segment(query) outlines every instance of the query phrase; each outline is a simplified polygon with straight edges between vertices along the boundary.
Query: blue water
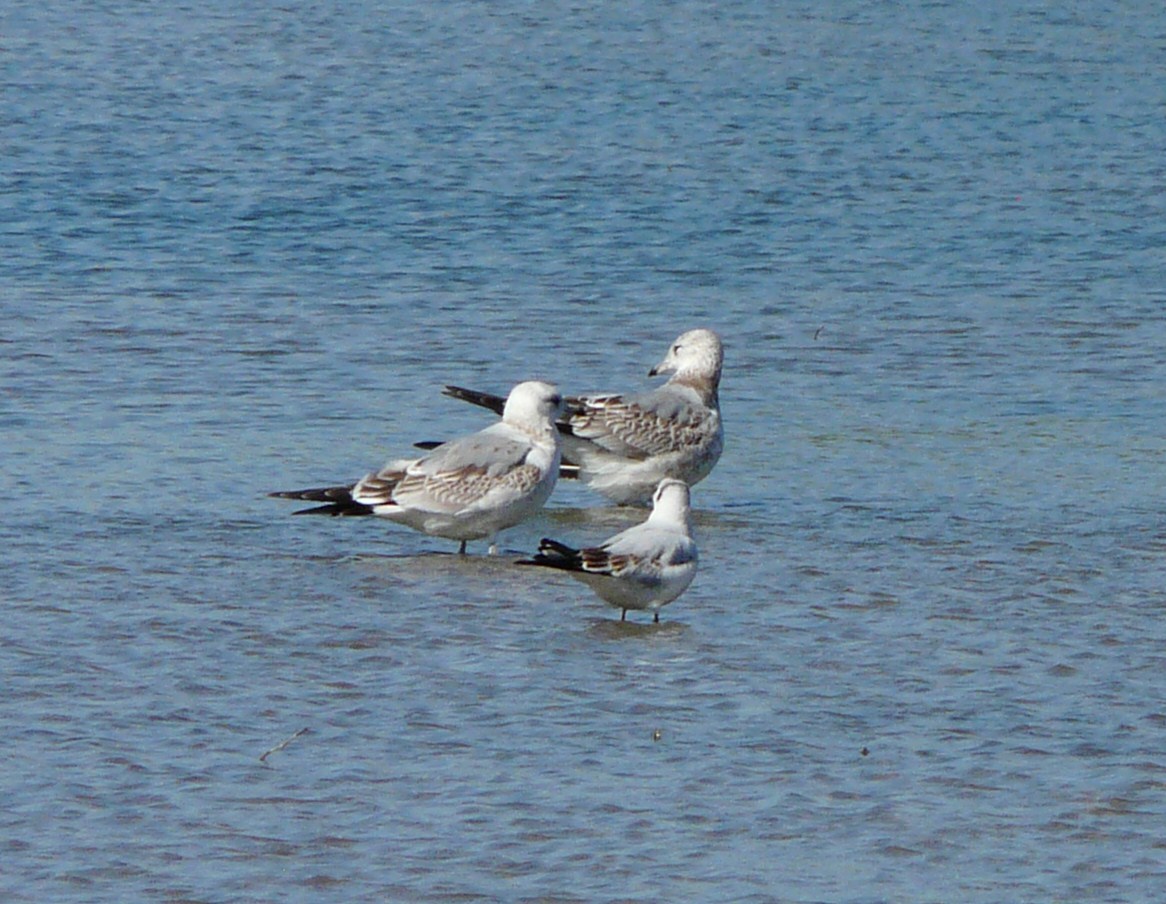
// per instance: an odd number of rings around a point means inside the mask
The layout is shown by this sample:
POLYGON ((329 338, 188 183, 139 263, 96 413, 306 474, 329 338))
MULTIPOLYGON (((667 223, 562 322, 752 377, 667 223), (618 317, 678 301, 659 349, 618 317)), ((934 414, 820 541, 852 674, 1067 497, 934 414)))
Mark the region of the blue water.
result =
POLYGON ((4 620, 0 621, 0 896, 7 901, 1152 901, 1165 897, 1166 683, 1164 461, 1166 450, 1166 12, 1153 4, 906 4, 624 3, 612 8, 559 4, 149 4, 11 0, 0 13, 0 412, 4 620), (446 381, 502 392, 519 379, 550 376, 571 391, 640 388, 676 333, 700 324, 725 336, 726 454, 694 496, 702 571, 660 622, 620 624, 583 586, 510 566, 544 535, 594 542, 639 518, 576 486, 560 486, 544 515, 503 535, 507 556, 457 558, 449 542, 369 521, 296 519, 265 491, 356 477, 421 441, 479 429, 489 416, 439 395, 446 381))

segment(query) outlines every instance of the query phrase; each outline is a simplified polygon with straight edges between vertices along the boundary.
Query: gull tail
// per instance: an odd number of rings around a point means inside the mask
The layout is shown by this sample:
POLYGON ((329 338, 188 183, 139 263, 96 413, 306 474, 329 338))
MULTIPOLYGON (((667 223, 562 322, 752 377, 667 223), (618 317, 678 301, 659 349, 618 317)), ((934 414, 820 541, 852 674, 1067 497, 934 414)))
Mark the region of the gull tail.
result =
POLYGON ((506 401, 505 397, 451 385, 446 385, 443 391, 443 395, 462 400, 491 410, 500 416, 503 412, 506 401))
POLYGON ((549 538, 541 538, 538 553, 531 558, 516 561, 516 565, 549 567, 555 569, 569 571, 583 571, 583 560, 582 551, 571 547, 549 538))
POLYGON ((352 486, 338 486, 289 491, 280 491, 269 493, 269 497, 321 502, 327 504, 298 510, 292 514, 311 514, 335 516, 360 516, 373 514, 373 508, 352 499, 352 486))

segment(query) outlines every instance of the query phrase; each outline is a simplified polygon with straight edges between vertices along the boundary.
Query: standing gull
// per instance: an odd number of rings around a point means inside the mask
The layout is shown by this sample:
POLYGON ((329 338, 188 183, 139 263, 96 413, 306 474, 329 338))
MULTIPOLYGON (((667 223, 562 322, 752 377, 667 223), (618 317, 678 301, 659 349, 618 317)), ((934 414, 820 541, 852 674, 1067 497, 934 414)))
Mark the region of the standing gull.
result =
POLYGON ((697 568, 697 547, 691 535, 689 489, 681 480, 665 479, 659 485, 653 498, 653 509, 646 521, 617 534, 598 546, 576 549, 547 538, 541 539, 538 553, 533 558, 519 561, 518 565, 536 565, 562 570, 591 587, 603 600, 622 610, 621 620, 625 620, 628 609, 653 610, 655 622, 659 622, 659 608, 676 599, 691 583, 697 568))
POLYGON ((295 513, 339 516, 376 514, 430 535, 461 541, 459 552, 465 553, 466 541, 488 538, 494 553, 497 532, 517 524, 536 513, 551 495, 561 466, 561 442, 553 421, 562 414, 562 399, 555 385, 531 380, 514 386, 502 409, 502 420, 475 434, 443 444, 423 458, 396 460, 351 485, 270 493, 277 497, 326 503, 295 513))
MULTIPOLYGON (((672 374, 668 382, 650 391, 632 394, 596 394, 567 398, 565 415, 557 423, 563 438, 564 476, 577 477, 618 504, 645 504, 663 478, 676 478, 692 486, 708 475, 721 455, 724 442, 718 395, 723 359, 723 346, 718 334, 706 329, 694 329, 679 335, 664 358, 648 375, 672 374)), ((444 393, 500 412, 503 402, 502 397, 455 386, 446 386, 444 393)))

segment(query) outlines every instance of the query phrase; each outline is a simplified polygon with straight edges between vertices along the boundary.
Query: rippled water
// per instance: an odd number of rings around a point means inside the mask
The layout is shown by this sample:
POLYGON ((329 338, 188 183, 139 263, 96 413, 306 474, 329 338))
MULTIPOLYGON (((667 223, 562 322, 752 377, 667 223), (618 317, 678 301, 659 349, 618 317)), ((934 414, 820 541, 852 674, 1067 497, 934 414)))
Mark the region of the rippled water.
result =
MULTIPOLYGON (((623 4, 611 10, 555 4, 312 5, 17 3, 4 10, 0 173, 3 552, 0 887, 4 900, 869 901, 1159 900, 1166 892, 1161 828, 1166 817, 1163 470, 1166 267, 1166 17, 1157 7, 927 4, 623 4), (479 429, 487 415, 438 395, 445 381, 502 391, 521 378, 552 377, 574 391, 640 387, 676 332, 703 323, 727 339, 725 458, 694 494, 702 571, 660 622, 620 622, 583 587, 386 524, 293 518, 266 490, 355 477, 418 441, 479 429)), ((507 553, 529 552, 541 535, 596 541, 640 516, 564 485, 541 517, 504 535, 507 553)))

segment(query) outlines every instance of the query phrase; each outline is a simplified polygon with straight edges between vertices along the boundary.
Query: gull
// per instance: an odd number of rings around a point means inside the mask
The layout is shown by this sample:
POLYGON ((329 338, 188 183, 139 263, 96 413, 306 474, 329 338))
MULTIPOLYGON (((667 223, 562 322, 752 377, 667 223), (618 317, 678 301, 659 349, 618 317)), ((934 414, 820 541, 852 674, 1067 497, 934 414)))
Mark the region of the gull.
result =
MULTIPOLYGON (((724 352, 719 335, 707 329, 693 329, 678 336, 662 361, 649 371, 649 376, 672 374, 666 383, 650 391, 631 394, 593 394, 566 398, 565 415, 556 423, 563 436, 563 477, 576 477, 620 505, 642 505, 649 501, 662 478, 675 478, 693 486, 709 474, 722 453, 723 435, 718 394, 724 352)), ((443 393, 500 412, 504 401, 500 396, 456 386, 447 386, 443 393)))
POLYGON ((350 485, 270 493, 275 497, 326 503, 295 513, 340 516, 371 515, 384 517, 430 535, 461 541, 458 553, 465 554, 467 541, 489 537, 491 554, 496 552, 496 533, 535 515, 549 498, 557 480, 561 464, 561 441, 553 421, 562 414, 562 399, 556 386, 538 380, 516 384, 503 404, 501 421, 475 434, 447 442, 422 458, 394 460, 350 485))
POLYGON ((653 508, 646 521, 617 534, 598 546, 577 549, 544 537, 534 558, 517 561, 519 565, 541 566, 561 570, 590 586, 601 599, 622 610, 621 622, 629 609, 654 611, 654 622, 659 622, 659 608, 676 599, 691 583, 697 568, 697 547, 691 535, 689 487, 681 480, 665 479, 659 483, 653 498, 653 508))

